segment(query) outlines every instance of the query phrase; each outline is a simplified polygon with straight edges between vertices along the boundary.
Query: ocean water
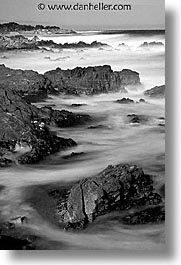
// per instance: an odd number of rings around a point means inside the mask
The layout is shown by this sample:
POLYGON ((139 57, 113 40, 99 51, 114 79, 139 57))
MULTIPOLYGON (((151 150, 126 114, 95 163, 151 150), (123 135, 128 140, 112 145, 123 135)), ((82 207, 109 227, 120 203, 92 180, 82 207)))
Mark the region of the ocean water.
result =
POLYGON ((0 194, 1 215, 5 220, 20 215, 26 215, 29 220, 27 225, 33 232, 43 237, 42 248, 46 246, 51 249, 60 249, 63 241, 67 249, 109 249, 158 250, 164 248, 164 225, 124 226, 114 218, 101 217, 88 229, 80 233, 64 232, 46 220, 29 204, 24 199, 26 190, 34 185, 49 184, 61 182, 67 182, 91 176, 99 172, 110 164, 125 163, 135 164, 142 167, 146 173, 153 175, 154 183, 157 190, 165 183, 164 170, 165 136, 164 127, 158 125, 163 122, 160 118, 165 116, 165 99, 150 99, 143 96, 143 90, 148 89, 156 85, 161 85, 165 83, 165 75, 164 46, 147 49, 143 49, 139 47, 144 41, 160 41, 164 43, 164 35, 151 35, 105 34, 101 35, 94 32, 84 32, 74 36, 66 36, 46 37, 59 43, 83 41, 89 43, 96 40, 109 44, 110 48, 96 49, 70 49, 47 51, 19 51, 0 54, 1 62, 12 68, 33 69, 41 73, 59 67, 64 69, 82 66, 110 64, 113 70, 131 69, 139 72, 142 86, 135 89, 130 87, 126 95, 120 93, 106 94, 89 97, 85 96, 78 97, 68 96, 51 97, 45 102, 36 104, 41 106, 54 104, 56 109, 66 109, 73 112, 89 114, 93 120, 88 124, 72 128, 53 128, 60 136, 74 139, 79 145, 69 150, 52 155, 37 165, 29 166, 18 166, 0 170, 0 184, 6 187, 0 194), (147 115, 149 121, 141 125, 133 125, 128 122, 127 115, 132 113, 147 115), (123 105, 114 102, 124 96, 129 97, 137 101, 141 98, 145 98, 148 103, 123 105), (64 160, 63 156, 70 154, 72 152, 84 152, 84 154, 76 157, 64 160), (103 128, 87 129, 89 125, 103 125, 103 128), (72 103, 85 103, 79 108, 72 108, 72 103), (118 45, 124 42, 129 47, 123 47, 118 45))

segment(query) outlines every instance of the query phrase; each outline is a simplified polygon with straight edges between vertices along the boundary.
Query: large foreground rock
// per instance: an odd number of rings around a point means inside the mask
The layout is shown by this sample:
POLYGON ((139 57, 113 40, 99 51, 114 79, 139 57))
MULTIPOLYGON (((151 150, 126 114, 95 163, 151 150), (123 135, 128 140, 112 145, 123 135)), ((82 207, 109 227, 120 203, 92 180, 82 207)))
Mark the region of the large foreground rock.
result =
POLYGON ((97 216, 102 215, 114 210, 123 210, 146 205, 155 205, 161 203, 161 196, 154 192, 152 178, 148 175, 144 174, 143 170, 136 166, 132 166, 125 164, 120 164, 115 166, 109 166, 99 174, 93 177, 81 180, 78 184, 72 187, 68 196, 65 201, 60 201, 58 205, 58 214, 60 222, 64 223, 67 228, 79 229, 84 228, 87 224, 92 222, 97 216))
POLYGON ((161 98, 165 96, 165 85, 161 85, 163 86, 156 86, 150 89, 151 90, 146 90, 144 93, 145 96, 148 96, 152 98, 161 98))
POLYGON ((119 72, 117 71, 113 71, 109 65, 102 66, 89 67, 85 68, 77 67, 75 69, 69 70, 63 70, 59 68, 45 73, 46 78, 51 81, 52 88, 58 88, 59 92, 67 94, 73 94, 78 95, 83 94, 90 95, 104 93, 120 91, 122 92, 126 92, 125 86, 130 85, 140 85, 140 79, 138 73, 127 69, 125 69, 119 72))

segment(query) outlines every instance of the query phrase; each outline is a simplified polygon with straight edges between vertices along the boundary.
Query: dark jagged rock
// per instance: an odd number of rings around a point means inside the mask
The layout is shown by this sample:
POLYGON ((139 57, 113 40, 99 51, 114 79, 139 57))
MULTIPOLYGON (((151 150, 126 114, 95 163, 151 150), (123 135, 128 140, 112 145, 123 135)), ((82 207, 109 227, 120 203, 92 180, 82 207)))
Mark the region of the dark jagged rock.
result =
POLYGON ((81 125, 86 123, 90 121, 91 119, 89 115, 81 114, 77 114, 70 112, 66 110, 55 110, 50 107, 42 107, 41 110, 42 113, 41 114, 42 119, 46 121, 47 124, 51 125, 55 125, 59 127, 65 127, 81 125))
POLYGON ((148 48, 161 47, 165 45, 161 42, 158 42, 154 41, 152 42, 145 42, 143 43, 138 47, 143 48, 148 48))
POLYGON ((58 44, 54 42, 51 40, 47 41, 43 40, 36 42, 36 46, 41 48, 44 47, 54 48, 61 49, 73 49, 80 48, 78 49, 91 48, 96 48, 105 47, 109 47, 108 45, 100 42, 95 41, 89 44, 82 41, 80 41, 76 43, 70 43, 58 44))
POLYGON ((93 177, 84 179, 72 187, 66 200, 59 201, 57 210, 59 219, 61 223, 64 223, 66 228, 79 229, 84 228, 87 224, 92 222, 97 216, 102 215, 114 210, 123 210, 146 205, 158 205, 162 200, 160 195, 154 192, 153 187, 153 182, 150 176, 145 174, 142 169, 136 166, 132 166, 125 164, 120 164, 115 166, 109 166, 99 174, 93 177))
POLYGON ((70 94, 79 95, 83 94, 90 95, 104 93, 120 91, 126 93, 125 86, 130 85, 140 85, 140 79, 138 73, 127 69, 125 69, 119 72, 114 72, 109 65, 105 65, 101 66, 89 67, 85 68, 77 67, 71 70, 63 70, 59 68, 45 73, 45 77, 50 80, 53 87, 58 88, 59 92, 66 94, 70 94))
POLYGON ((22 49, 26 49, 30 50, 33 49, 37 49, 36 41, 33 39, 31 40, 27 38, 22 35, 15 35, 11 36, 0 36, 0 51, 12 50, 17 49, 21 50, 22 49))
POLYGON ((55 94, 56 92, 51 86, 50 81, 46 79, 43 75, 37 73, 37 72, 30 70, 19 70, 11 69, 7 67, 4 66, 6 65, 0 65, 0 86, 3 86, 17 92, 18 94, 27 100, 31 102, 35 102, 47 98, 47 93, 51 93, 55 94))
POLYGON ((165 96, 165 85, 161 85, 163 86, 156 86, 150 89, 151 90, 146 90, 144 93, 145 96, 148 96, 152 98, 161 98, 165 96))
POLYGON ((146 124, 144 123, 148 122, 149 119, 148 116, 144 115, 130 114, 126 116, 129 118, 129 123, 134 124, 136 123, 137 125, 137 123, 142 124, 146 124))
POLYGON ((33 50, 45 48, 60 49, 73 49, 80 48, 78 49, 88 48, 92 48, 109 47, 108 45, 100 42, 95 41, 89 44, 81 41, 77 43, 70 43, 58 44, 56 43, 52 40, 41 40, 36 36, 33 37, 35 38, 29 39, 22 35, 14 35, 12 36, 0 36, 0 51, 11 50, 17 49, 22 50, 33 50))
POLYGON ((141 98, 140 100, 139 98, 139 103, 146 103, 145 99, 141 98))
POLYGON ((21 156, 17 161, 21 164, 33 164, 38 162, 45 158, 46 156, 54 153, 60 151, 64 150, 70 147, 76 146, 76 142, 71 139, 67 139, 59 137, 58 137, 50 132, 47 127, 42 128, 41 126, 40 128, 38 123, 38 128, 34 132, 36 136, 36 140, 32 142, 32 146, 30 151, 21 156))
POLYGON ((161 223, 165 221, 165 208, 166 207, 158 205, 160 206, 150 207, 149 208, 139 211, 138 211, 132 214, 128 215, 124 217, 123 217, 122 221, 124 224, 131 225, 148 224, 157 224, 161 223))
POLYGON ((116 100, 117 103, 124 104, 131 104, 135 103, 134 100, 133 100, 129 98, 124 98, 116 100))
POLYGON ((52 132, 50 132, 46 125, 41 120, 40 110, 34 106, 28 103, 19 96, 16 92, 12 91, 8 88, 0 87, 0 149, 3 156, 4 150, 11 152, 15 150, 17 144, 23 147, 29 147, 30 151, 25 153, 22 157, 19 158, 19 163, 34 163, 38 162, 46 156, 61 150, 64 150, 69 147, 77 145, 72 139, 67 139, 61 138, 57 136, 52 132))

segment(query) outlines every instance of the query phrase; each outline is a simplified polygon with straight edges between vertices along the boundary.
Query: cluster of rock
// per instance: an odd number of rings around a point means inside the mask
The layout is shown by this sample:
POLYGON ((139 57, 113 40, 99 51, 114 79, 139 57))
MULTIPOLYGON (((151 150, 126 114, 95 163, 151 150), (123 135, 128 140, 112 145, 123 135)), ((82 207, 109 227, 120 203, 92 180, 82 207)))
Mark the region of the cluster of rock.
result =
POLYGON ((145 42, 143 43, 138 47, 143 48, 148 48, 161 47, 165 45, 161 42, 151 41, 153 42, 145 42))
POLYGON ((140 100, 135 102, 134 100, 133 100, 129 98, 122 98, 117 100, 116 99, 116 103, 122 104, 126 104, 141 103, 146 103, 145 99, 142 98, 138 99, 140 100))
POLYGON ((34 26, 30 25, 24 25, 13 22, 8 22, 10 23, 4 23, 0 24, 0 33, 2 34, 6 34, 14 32, 20 33, 22 32, 26 32, 34 34, 69 34, 76 33, 75 31, 66 29, 61 29, 60 27, 56 26, 48 26, 38 25, 34 26))
MULTIPOLYGON (((151 176, 144 174, 143 170, 136 166, 131 166, 127 164, 120 164, 115 166, 109 166, 98 175, 88 178, 82 180, 65 193, 63 198, 59 200, 56 211, 60 222, 65 225, 65 229, 82 229, 94 221, 96 217, 103 215, 115 210, 122 211, 130 209, 138 209, 142 207, 148 207, 162 204, 162 200, 161 196, 153 190, 153 182, 151 176)), ((139 216, 138 212, 139 217, 143 215, 142 211, 139 216)))
POLYGON ((152 98, 163 98, 165 95, 165 85, 161 85, 163 86, 156 86, 150 89, 145 91, 144 94, 146 96, 148 96, 152 98))
POLYGON ((52 86, 57 88, 59 92, 67 94, 71 94, 78 95, 82 94, 91 95, 103 93, 114 92, 119 91, 126 92, 125 86, 130 85, 140 85, 139 73, 132 71, 128 69, 125 69, 121 71, 113 71, 109 65, 102 66, 88 67, 81 68, 83 67, 77 67, 73 69, 69 70, 64 70, 60 68, 45 73, 46 78, 51 81, 52 86))
POLYGON ((70 121, 65 124, 65 114, 60 111, 55 111, 56 113, 54 115, 54 111, 50 109, 52 117, 51 118, 44 108, 40 109, 30 104, 20 97, 16 92, 4 87, 0 86, 0 159, 0 165, 4 166, 11 162, 6 156, 7 152, 14 152, 18 148, 24 148, 28 150, 27 152, 18 159, 18 163, 25 163, 27 164, 32 163, 36 163, 48 155, 56 152, 76 145, 76 142, 71 139, 65 139, 57 136, 55 133, 51 132, 47 126, 47 124, 57 124, 59 120, 59 127, 62 119, 62 127, 76 124, 76 118, 78 124, 79 124, 89 118, 86 114, 86 116, 70 113, 65 112, 70 121), (70 120, 72 115, 72 121, 70 120))
POLYGON ((27 99, 32 102, 41 101, 39 100, 47 98, 48 94, 55 94, 59 93, 79 95, 84 94, 89 95, 119 91, 126 92, 125 86, 130 85, 141 85, 140 80, 139 73, 126 69, 119 71, 113 71, 110 66, 106 65, 102 66, 89 67, 85 68, 77 67, 71 70, 63 70, 59 68, 55 70, 49 71, 42 75, 34 71, 26 70, 14 70, 4 66, 6 65, 0 65, 0 85, 1 85, 16 91, 23 97, 27 99))
POLYGON ((108 45, 100 42, 95 41, 89 44, 84 42, 80 41, 76 43, 70 43, 58 44, 51 40, 41 40, 36 36, 30 39, 22 35, 15 35, 9 36, 3 35, 1 36, 0 37, 0 51, 11 50, 17 49, 20 50, 24 49, 25 50, 33 50, 40 49, 45 48, 43 49, 49 48, 64 49, 81 48, 79 49, 86 48, 93 48, 108 47, 108 45))

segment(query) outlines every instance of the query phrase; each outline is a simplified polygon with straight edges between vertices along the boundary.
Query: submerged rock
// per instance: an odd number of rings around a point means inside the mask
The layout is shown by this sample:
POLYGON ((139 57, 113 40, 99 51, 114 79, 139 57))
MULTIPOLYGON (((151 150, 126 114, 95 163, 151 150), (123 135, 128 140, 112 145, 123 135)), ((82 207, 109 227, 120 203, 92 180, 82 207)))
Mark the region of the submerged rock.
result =
POLYGON ((58 213, 59 221, 65 224, 65 228, 80 229, 84 228, 89 223, 93 222, 97 216, 105 214, 114 210, 122 210, 145 205, 155 205, 161 203, 161 196, 153 191, 153 182, 150 176, 145 174, 142 169, 136 166, 132 166, 125 164, 120 164, 115 166, 109 166, 99 174, 93 177, 84 179, 72 187, 68 196, 67 199, 58 203, 58 213))
POLYGON ((117 91, 126 92, 125 85, 140 85, 140 80, 139 75, 137 72, 129 70, 130 69, 125 69, 119 72, 117 71, 113 71, 109 65, 105 65, 103 66, 88 67, 80 68, 82 67, 77 67, 71 70, 63 70, 59 68, 45 73, 46 78, 51 81, 51 85, 55 88, 58 88, 58 91, 62 93, 69 94, 79 95, 83 94, 90 95, 98 94, 102 93, 115 92, 117 91))
POLYGON ((112 128, 108 126, 103 124, 100 124, 96 125, 92 125, 87 128, 89 129, 108 129, 112 128))
POLYGON ((117 103, 124 104, 130 104, 135 103, 134 100, 133 100, 129 98, 124 98, 116 100, 117 103))
POLYGON ((70 106, 72 107, 77 107, 86 106, 88 104, 82 103, 75 103, 70 106))
POLYGON ((161 85, 163 86, 156 86, 150 89, 145 91, 144 94, 146 96, 148 96, 152 98, 163 98, 165 95, 165 85, 161 85))
POLYGON ((161 223, 165 221, 165 207, 161 205, 162 206, 158 205, 158 206, 148 208, 140 211, 136 211, 136 212, 123 217, 122 221, 124 224, 131 225, 148 224, 157 224, 161 223))
POLYGON ((71 154, 63 156, 63 159, 67 159, 71 158, 78 157, 85 154, 84 152, 72 152, 71 154))

